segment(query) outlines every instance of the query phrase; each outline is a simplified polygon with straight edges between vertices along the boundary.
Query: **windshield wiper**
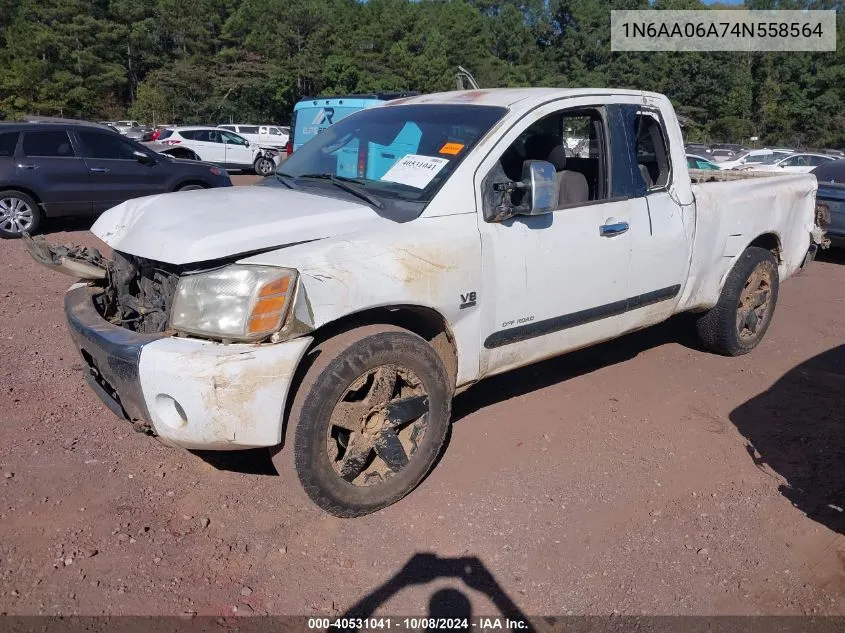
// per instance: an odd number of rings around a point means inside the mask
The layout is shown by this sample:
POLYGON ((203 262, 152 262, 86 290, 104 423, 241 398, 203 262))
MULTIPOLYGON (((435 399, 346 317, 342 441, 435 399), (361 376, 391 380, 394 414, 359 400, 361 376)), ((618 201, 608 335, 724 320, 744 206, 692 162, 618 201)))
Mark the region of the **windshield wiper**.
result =
POLYGON ((337 187, 379 209, 384 209, 385 205, 382 201, 368 193, 359 187, 349 183, 356 183, 357 181, 353 179, 344 177, 340 177, 327 173, 321 174, 309 174, 298 176, 296 178, 315 179, 323 179, 331 181, 337 187))

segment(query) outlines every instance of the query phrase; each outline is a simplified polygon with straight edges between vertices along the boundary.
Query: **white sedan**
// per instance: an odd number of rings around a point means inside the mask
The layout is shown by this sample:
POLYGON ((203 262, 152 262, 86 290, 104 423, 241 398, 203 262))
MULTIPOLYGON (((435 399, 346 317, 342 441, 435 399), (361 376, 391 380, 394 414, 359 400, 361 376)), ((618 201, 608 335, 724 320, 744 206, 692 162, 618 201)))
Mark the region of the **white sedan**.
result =
POLYGON ((761 163, 753 165, 749 165, 742 168, 747 170, 780 172, 793 173, 808 173, 816 167, 836 160, 835 157, 821 154, 807 153, 798 153, 785 156, 774 154, 766 159, 761 163))
POLYGON ((250 142, 241 136, 229 131, 212 127, 192 126, 168 128, 159 135, 158 142, 166 146, 177 146, 191 151, 198 160, 214 163, 230 171, 255 171, 258 175, 267 176, 273 173, 281 161, 281 152, 278 148, 268 147, 250 142))
POLYGON ((756 167, 764 161, 775 157, 782 158, 790 155, 793 153, 787 150, 769 149, 760 149, 756 150, 749 150, 736 155, 732 159, 718 162, 719 167, 723 170, 750 167, 756 167))

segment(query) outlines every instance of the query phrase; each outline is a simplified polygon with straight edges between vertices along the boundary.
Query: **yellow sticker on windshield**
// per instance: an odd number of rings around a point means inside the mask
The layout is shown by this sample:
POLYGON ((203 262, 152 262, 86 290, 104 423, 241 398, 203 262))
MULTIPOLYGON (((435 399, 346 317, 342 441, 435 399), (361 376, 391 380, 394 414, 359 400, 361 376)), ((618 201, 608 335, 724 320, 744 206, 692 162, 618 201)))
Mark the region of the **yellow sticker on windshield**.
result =
POLYGON ((457 143, 449 142, 444 144, 438 152, 442 154, 457 155, 464 148, 464 144, 457 143))

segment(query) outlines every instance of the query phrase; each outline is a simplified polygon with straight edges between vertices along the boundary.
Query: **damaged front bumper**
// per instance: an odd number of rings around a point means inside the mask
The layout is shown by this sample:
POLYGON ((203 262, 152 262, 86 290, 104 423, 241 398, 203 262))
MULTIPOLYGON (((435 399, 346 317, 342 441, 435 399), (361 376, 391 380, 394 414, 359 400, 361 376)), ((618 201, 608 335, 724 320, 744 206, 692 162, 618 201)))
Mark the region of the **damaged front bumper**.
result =
POLYGON ((190 449, 228 450, 275 446, 281 442, 284 408, 295 370, 312 339, 303 337, 276 344, 224 344, 195 339, 170 336, 166 333, 147 334, 137 333, 106 321, 96 310, 93 299, 102 289, 76 283, 65 297, 65 310, 72 337, 86 364, 86 382, 115 414, 132 422, 136 429, 158 435, 165 443, 190 449))

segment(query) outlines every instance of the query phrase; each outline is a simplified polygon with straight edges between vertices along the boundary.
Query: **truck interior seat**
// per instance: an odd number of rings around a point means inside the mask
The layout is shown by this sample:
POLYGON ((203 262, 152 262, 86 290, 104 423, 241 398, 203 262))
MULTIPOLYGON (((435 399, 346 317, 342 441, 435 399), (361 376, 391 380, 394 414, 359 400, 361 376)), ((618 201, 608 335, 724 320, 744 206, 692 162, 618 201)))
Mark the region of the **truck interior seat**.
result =
POLYGON ((525 145, 527 160, 542 160, 550 162, 555 167, 559 189, 558 202, 558 208, 565 206, 584 203, 590 200, 590 188, 586 176, 579 171, 575 171, 569 168, 565 150, 561 138, 551 135, 535 135, 527 139, 525 145))
POLYGON ((654 183, 647 166, 641 163, 638 165, 641 176, 643 180, 648 188, 652 187, 654 183))

